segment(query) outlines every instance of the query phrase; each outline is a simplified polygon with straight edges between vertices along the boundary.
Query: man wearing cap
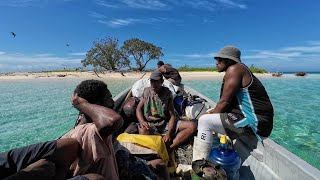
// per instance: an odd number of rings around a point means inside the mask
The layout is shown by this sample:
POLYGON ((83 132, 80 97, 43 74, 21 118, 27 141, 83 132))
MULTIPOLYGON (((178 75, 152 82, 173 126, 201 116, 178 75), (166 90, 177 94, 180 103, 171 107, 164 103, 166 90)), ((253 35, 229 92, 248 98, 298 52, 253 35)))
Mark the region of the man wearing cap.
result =
POLYGON ((140 130, 142 129, 145 134, 166 134, 163 138, 170 151, 176 148, 182 143, 192 136, 196 131, 196 124, 190 121, 182 121, 180 120, 176 121, 176 117, 174 113, 173 99, 172 94, 168 88, 163 86, 162 85, 164 81, 161 73, 156 69, 150 76, 151 87, 145 87, 144 91, 140 101, 137 107, 136 114, 139 122, 140 130))
POLYGON ((241 53, 239 49, 233 46, 224 46, 215 57, 216 65, 218 72, 225 72, 220 94, 220 99, 215 107, 199 118, 198 127, 198 133, 194 141, 193 160, 207 158, 208 154, 211 149, 212 141, 212 132, 223 134, 227 134, 232 140, 242 135, 247 134, 255 135, 260 142, 264 137, 268 137, 271 133, 273 126, 273 108, 268 95, 263 85, 253 74, 246 65, 242 64, 240 59, 241 53))
POLYGON ((165 78, 173 84, 177 86, 179 86, 181 83, 182 78, 181 77, 178 71, 178 70, 167 64, 166 63, 165 65, 163 61, 158 61, 157 65, 158 67, 158 69, 162 74, 165 78))

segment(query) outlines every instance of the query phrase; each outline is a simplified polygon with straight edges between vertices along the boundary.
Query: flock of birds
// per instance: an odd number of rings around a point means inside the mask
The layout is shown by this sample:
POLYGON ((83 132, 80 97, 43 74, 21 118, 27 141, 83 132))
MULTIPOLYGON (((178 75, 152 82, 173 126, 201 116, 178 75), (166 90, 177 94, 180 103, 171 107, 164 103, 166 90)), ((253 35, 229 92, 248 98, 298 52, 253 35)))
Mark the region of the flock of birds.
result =
MULTIPOLYGON (((14 39, 16 37, 16 33, 14 32, 10 32, 14 39)), ((68 47, 70 47, 70 45, 68 44, 65 45, 68 47)))

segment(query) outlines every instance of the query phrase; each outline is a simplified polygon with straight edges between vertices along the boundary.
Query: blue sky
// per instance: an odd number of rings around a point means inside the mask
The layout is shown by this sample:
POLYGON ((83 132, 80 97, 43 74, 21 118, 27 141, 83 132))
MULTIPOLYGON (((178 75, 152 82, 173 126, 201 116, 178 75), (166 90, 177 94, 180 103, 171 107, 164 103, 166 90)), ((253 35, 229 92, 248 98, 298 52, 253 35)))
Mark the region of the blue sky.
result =
MULTIPOLYGON (((137 38, 152 43, 163 48, 164 57, 162 59, 165 63, 169 63, 176 67, 187 65, 193 67, 215 67, 215 62, 212 57, 225 45, 233 45, 239 47, 242 52, 242 61, 249 66, 252 64, 270 71, 320 71, 320 0, 314 0, 303 1, 297 0, 147 0, 0 0, 0 73, 22 71, 22 72, 69 68, 75 68, 81 66, 80 62, 96 40, 107 37, 113 37, 119 39, 120 46, 126 39, 137 38), (12 36, 10 32, 16 32, 16 37, 12 36)), ((156 61, 149 63, 148 68, 156 67, 156 61)))

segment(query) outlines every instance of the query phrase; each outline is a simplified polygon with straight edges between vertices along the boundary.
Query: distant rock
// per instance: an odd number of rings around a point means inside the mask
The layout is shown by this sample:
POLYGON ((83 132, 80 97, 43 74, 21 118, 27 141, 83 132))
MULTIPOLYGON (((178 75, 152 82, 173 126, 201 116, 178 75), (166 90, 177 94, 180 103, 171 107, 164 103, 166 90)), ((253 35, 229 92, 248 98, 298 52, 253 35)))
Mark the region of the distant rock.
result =
POLYGON ((62 74, 58 74, 57 77, 65 77, 67 75, 62 74))
POLYGON ((304 72, 298 72, 294 74, 297 76, 305 76, 307 74, 304 72))
POLYGON ((277 73, 272 73, 272 76, 278 77, 282 76, 283 73, 275 72, 277 73))

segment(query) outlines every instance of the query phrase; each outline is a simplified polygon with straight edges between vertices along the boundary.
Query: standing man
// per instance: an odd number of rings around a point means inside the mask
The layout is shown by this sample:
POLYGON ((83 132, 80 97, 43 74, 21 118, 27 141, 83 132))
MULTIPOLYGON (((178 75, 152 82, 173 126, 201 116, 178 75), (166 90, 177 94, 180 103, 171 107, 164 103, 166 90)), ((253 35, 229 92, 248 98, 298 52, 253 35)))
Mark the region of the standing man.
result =
POLYGON ((216 65, 218 72, 225 72, 220 94, 220 99, 214 109, 208 111, 209 114, 206 114, 200 117, 198 124, 198 134, 194 141, 193 160, 207 158, 209 152, 212 144, 212 132, 223 134, 227 134, 231 139, 235 139, 241 135, 249 133, 255 135, 259 141, 262 141, 263 137, 268 137, 271 133, 273 126, 273 119, 274 111, 268 95, 263 85, 252 73, 247 66, 242 63, 240 59, 241 53, 239 49, 233 46, 224 46, 215 57, 216 65))
POLYGON ((177 86, 179 86, 181 83, 182 78, 181 77, 179 73, 176 69, 171 66, 167 64, 163 64, 165 63, 162 61, 158 61, 157 65, 158 67, 158 69, 165 78, 173 84, 177 86))

